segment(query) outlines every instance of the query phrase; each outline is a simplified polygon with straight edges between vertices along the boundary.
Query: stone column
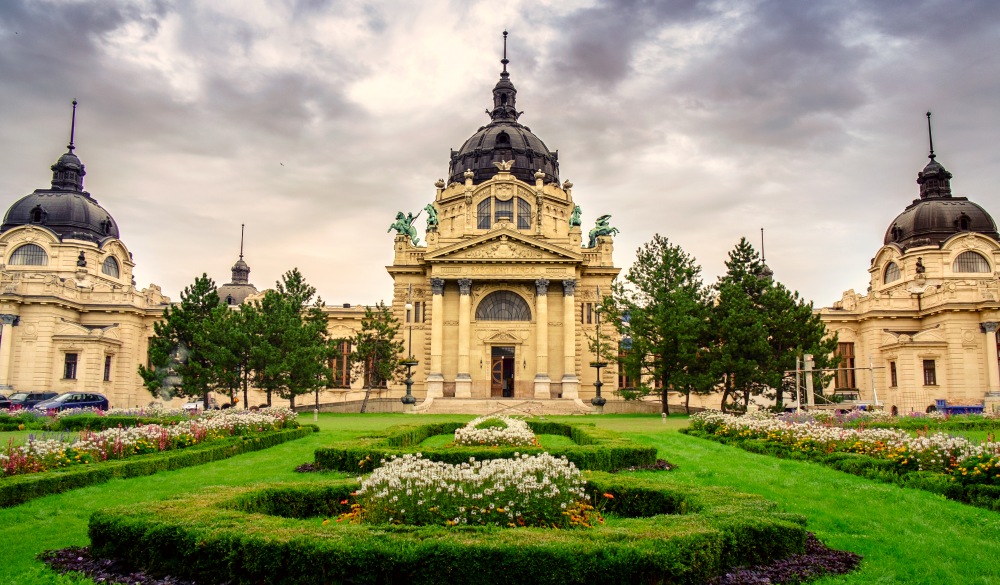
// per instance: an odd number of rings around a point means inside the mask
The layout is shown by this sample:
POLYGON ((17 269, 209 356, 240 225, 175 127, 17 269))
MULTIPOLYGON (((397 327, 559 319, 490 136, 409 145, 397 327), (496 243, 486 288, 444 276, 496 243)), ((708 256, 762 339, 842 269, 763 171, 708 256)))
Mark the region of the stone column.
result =
POLYGON ((444 309, 443 295, 445 280, 440 278, 432 278, 430 281, 432 292, 431 321, 431 341, 430 370, 427 380, 427 398, 438 398, 443 397, 443 375, 442 368, 444 309))
POLYGON ((471 390, 472 384, 469 364, 471 332, 471 279, 458 279, 458 283, 460 291, 459 310, 458 357, 458 372, 456 378, 455 398, 471 398, 471 390))
MULTIPOLYGON (((992 393, 996 393, 1000 392, 1000 364, 998 364, 997 343, 996 333, 998 328, 998 322, 985 322, 981 324, 981 330, 985 335, 986 339, 985 350, 986 354, 987 392, 992 393)), ((4 331, 6 334, 6 325, 4 331)))
POLYGON ((564 338, 563 344, 564 350, 564 372, 562 380, 562 398, 567 399, 579 399, 579 379, 575 372, 576 355, 575 354, 576 338, 575 325, 576 321, 575 288, 577 283, 575 279, 562 280, 564 298, 563 334, 564 338))
POLYGON ((547 298, 548 288, 550 281, 546 279, 537 279, 535 283, 536 289, 536 375, 534 381, 534 399, 551 399, 550 380, 548 374, 548 317, 547 298))
POLYGON ((13 326, 17 320, 17 316, 10 314, 0 314, 0 347, 0 389, 4 390, 8 390, 12 389, 11 383, 11 365, 13 338, 13 326))

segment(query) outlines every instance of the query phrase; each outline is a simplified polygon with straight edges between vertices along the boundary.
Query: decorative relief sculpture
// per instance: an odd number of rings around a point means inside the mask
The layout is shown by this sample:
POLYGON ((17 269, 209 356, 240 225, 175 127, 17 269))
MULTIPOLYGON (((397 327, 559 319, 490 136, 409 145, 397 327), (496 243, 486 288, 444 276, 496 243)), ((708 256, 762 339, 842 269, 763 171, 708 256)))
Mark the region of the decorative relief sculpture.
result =
POLYGON ((594 228, 591 229, 589 233, 589 248, 593 248, 596 246, 597 238, 601 236, 612 236, 618 234, 619 230, 611 226, 609 222, 611 215, 607 214, 601 216, 596 220, 594 228))
POLYGON ((492 164, 498 168, 498 170, 505 172, 509 172, 511 169, 515 161, 513 160, 508 161, 504 160, 499 161, 494 161, 492 164))

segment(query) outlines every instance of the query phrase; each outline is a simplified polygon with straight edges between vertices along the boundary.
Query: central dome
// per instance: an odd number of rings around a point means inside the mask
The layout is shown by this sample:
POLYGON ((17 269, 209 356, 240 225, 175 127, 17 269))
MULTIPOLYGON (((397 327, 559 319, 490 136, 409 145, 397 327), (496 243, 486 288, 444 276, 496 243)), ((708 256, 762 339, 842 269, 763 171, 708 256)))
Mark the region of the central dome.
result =
POLYGON ((467 140, 458 151, 451 150, 448 183, 464 182, 464 172, 473 171, 473 184, 482 183, 497 174, 498 170, 494 163, 502 161, 514 161, 509 172, 522 181, 533 183, 535 173, 541 171, 544 175, 543 181, 547 183, 558 182, 558 152, 550 152, 543 142, 527 127, 517 122, 521 113, 516 110, 516 89, 510 80, 507 70, 506 45, 507 31, 504 35, 504 57, 501 61, 503 68, 499 80, 493 90, 494 108, 489 113, 492 122, 480 129, 467 140))

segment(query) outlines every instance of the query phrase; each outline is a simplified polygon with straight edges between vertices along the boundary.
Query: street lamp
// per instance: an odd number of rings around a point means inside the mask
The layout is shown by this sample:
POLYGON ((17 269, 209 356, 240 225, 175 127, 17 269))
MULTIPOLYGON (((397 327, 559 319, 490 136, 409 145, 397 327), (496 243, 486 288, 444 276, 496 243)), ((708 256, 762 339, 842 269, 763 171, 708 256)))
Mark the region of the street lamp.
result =
POLYGON ((408 290, 408 299, 405 305, 406 315, 409 325, 408 345, 407 350, 408 357, 402 364, 406 366, 407 370, 405 383, 406 387, 406 395, 402 397, 401 402, 406 405, 415 405, 416 399, 412 394, 412 367, 416 366, 419 362, 413 358, 412 351, 412 324, 414 319, 412 297, 412 283, 408 290))
POLYGON ((591 366, 595 368, 596 372, 595 388, 596 392, 595 396, 590 402, 595 406, 602 407, 606 404, 606 400, 601 394, 601 388, 603 385, 601 378, 601 369, 607 366, 607 363, 601 361, 600 323, 601 299, 600 288, 597 286, 597 306, 595 307, 596 329, 596 361, 591 363, 591 366))

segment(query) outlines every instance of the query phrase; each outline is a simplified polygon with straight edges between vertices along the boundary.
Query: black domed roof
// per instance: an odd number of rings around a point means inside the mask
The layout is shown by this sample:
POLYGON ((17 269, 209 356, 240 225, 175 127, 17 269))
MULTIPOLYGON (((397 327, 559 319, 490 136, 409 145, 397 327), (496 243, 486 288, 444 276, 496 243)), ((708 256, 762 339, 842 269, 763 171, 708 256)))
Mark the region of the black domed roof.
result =
POLYGON ((507 70, 506 47, 507 31, 504 35, 504 57, 501 61, 503 68, 500 78, 493 90, 494 108, 489 113, 492 122, 481 128, 467 140, 458 151, 451 151, 449 170, 449 182, 464 182, 464 173, 470 169, 474 174, 473 183, 478 184, 488 180, 498 172, 495 162, 514 161, 510 171, 517 178, 530 183, 534 182, 534 174, 539 170, 545 174, 544 182, 558 182, 558 152, 550 152, 543 142, 527 127, 517 122, 521 113, 516 110, 516 89, 510 80, 507 70))
POLYGON ((109 238, 120 238, 116 221, 83 188, 83 178, 86 174, 84 166, 74 151, 73 137, 75 128, 75 113, 77 102, 74 101, 73 125, 68 149, 51 168, 53 175, 50 189, 39 189, 15 202, 8 210, 0 227, 0 234, 15 227, 32 224, 44 226, 54 232, 62 239, 76 239, 100 243, 109 238))
POLYGON ((884 244, 895 243, 904 250, 915 246, 939 245, 957 233, 966 232, 980 233, 1000 242, 996 225, 990 214, 980 206, 964 197, 952 197, 950 182, 952 175, 935 158, 932 151, 931 160, 919 174, 917 181, 920 186, 920 198, 913 201, 890 225, 884 237, 884 244))

